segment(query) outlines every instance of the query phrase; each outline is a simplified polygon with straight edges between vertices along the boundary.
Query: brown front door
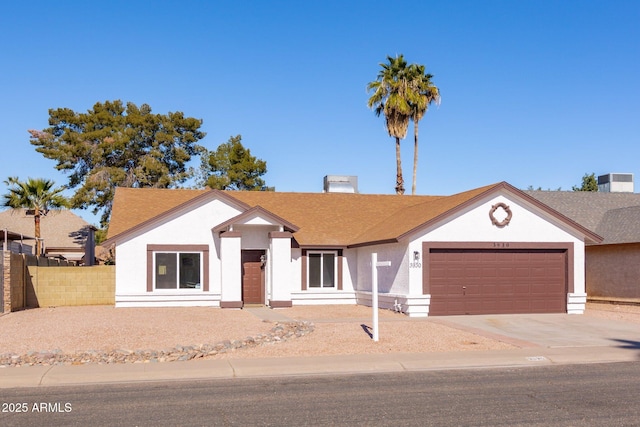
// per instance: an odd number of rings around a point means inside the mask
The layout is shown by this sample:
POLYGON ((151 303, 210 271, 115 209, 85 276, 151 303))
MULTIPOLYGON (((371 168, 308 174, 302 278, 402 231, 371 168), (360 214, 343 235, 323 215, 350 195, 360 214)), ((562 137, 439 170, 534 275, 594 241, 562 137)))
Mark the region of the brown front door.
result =
POLYGON ((261 256, 264 256, 265 250, 242 250, 242 299, 244 304, 265 304, 264 291, 264 270, 262 265, 261 256))
POLYGON ((567 277, 567 267, 566 252, 562 250, 476 250, 454 249, 432 249, 430 253, 430 272, 431 300, 430 315, 488 314, 545 313, 559 313, 566 312, 567 277))

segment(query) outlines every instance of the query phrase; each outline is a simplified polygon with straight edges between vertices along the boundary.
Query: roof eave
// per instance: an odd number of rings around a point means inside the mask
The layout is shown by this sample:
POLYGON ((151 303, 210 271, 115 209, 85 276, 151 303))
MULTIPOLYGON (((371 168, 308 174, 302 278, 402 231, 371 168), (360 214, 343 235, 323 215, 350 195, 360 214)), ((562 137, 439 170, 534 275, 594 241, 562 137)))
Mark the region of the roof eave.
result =
POLYGON ((398 243, 399 239, 395 238, 389 238, 391 239, 386 239, 371 241, 353 243, 348 245, 347 247, 350 248, 356 248, 370 246, 386 244, 398 243))
POLYGON ((221 232, 226 230, 230 226, 234 224, 243 218, 244 218, 255 213, 268 217, 275 222, 281 224, 286 230, 294 233, 298 231, 299 227, 283 218, 277 215, 258 205, 247 210, 212 228, 212 232, 221 232))
POLYGON ((123 237, 147 226, 147 225, 160 220, 171 215, 172 213, 189 207, 189 206, 197 204, 203 200, 212 199, 216 196, 224 200, 231 202, 241 209, 247 210, 251 208, 251 206, 229 195, 229 194, 217 189, 214 189, 198 195, 187 201, 144 221, 105 240, 101 244, 108 246, 114 244, 123 237))

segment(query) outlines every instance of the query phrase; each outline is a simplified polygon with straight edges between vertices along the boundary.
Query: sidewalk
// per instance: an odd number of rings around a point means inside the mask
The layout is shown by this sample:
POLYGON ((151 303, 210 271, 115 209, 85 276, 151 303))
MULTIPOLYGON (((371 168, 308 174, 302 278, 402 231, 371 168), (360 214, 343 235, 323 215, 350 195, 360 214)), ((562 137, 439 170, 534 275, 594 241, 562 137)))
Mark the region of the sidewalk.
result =
POLYGON ((402 353, 387 355, 358 355, 285 358, 206 360, 199 360, 184 362, 121 364, 107 365, 86 365, 30 366, 0 369, 0 388, 61 386, 68 385, 121 383, 148 381, 164 381, 269 377, 400 372, 434 370, 515 367, 638 361, 637 352, 618 347, 600 347, 542 348, 538 347, 512 350, 429 353, 402 353))
MULTIPOLYGON (((165 381, 323 375, 361 374, 434 370, 537 366, 640 361, 640 323, 578 315, 546 314, 534 315, 450 316, 430 320, 451 327, 512 344, 518 348, 505 350, 445 351, 440 352, 332 355, 292 357, 237 358, 145 363, 30 366, 0 368, 0 388, 61 386, 68 385, 122 383, 145 381, 165 381)), ((263 321, 286 321, 290 319, 282 312, 262 307, 250 307, 246 310, 263 321)))

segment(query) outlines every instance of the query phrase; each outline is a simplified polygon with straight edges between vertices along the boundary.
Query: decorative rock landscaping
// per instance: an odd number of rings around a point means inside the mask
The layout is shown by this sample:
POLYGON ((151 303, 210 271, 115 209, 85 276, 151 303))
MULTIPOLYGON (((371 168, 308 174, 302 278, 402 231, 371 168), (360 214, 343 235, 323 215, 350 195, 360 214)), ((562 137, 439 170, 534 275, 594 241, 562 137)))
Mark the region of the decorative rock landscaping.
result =
POLYGON ((156 363, 176 361, 185 361, 203 358, 251 347, 271 345, 306 335, 314 331, 314 323, 305 321, 278 323, 267 333, 232 341, 228 340, 213 344, 192 345, 184 346, 178 345, 174 347, 161 350, 136 350, 118 349, 110 351, 96 351, 92 350, 74 353, 65 353, 60 350, 44 351, 31 351, 25 354, 0 354, 0 367, 14 367, 40 365, 79 365, 92 363, 103 364, 128 363, 156 363))

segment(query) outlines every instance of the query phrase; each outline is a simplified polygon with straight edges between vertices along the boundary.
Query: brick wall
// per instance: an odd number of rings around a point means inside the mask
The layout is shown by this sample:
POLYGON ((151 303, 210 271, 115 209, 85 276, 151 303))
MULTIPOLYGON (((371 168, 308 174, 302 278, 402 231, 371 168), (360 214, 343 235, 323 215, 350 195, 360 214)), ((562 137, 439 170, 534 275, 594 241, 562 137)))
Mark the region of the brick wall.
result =
POLYGON ((27 306, 34 307, 93 305, 115 305, 115 266, 67 267, 55 267, 27 266, 30 278, 27 282, 27 306))

